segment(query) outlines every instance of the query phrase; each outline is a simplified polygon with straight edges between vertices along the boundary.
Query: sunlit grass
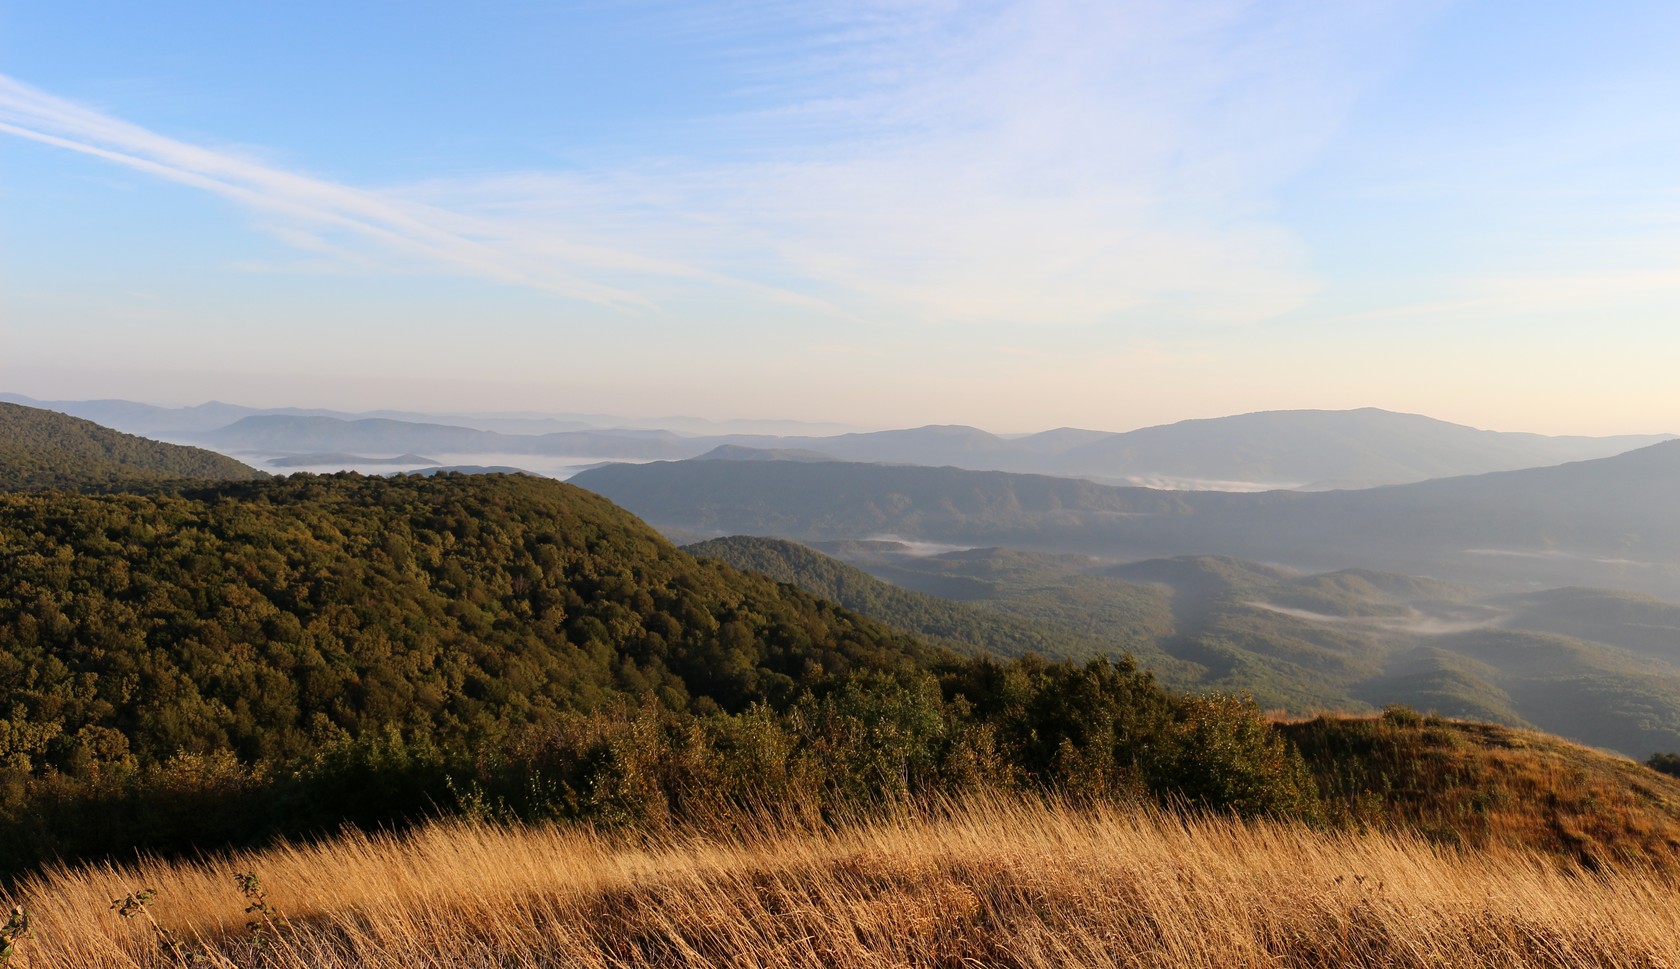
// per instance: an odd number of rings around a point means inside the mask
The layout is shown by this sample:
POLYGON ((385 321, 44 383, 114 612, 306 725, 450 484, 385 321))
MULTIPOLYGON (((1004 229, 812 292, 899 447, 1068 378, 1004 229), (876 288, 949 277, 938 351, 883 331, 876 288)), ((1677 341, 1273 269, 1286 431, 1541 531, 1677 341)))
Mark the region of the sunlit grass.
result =
POLYGON ((744 820, 733 828, 634 837, 570 828, 439 824, 399 836, 349 835, 320 845, 284 847, 180 863, 53 870, 19 885, 7 902, 27 905, 34 923, 14 962, 23 966, 120 967, 178 965, 147 918, 119 919, 110 902, 142 888, 156 892, 148 912, 199 965, 343 967, 735 966, 1664 966, 1680 964, 1680 876, 1645 866, 1589 873, 1555 858, 1511 850, 1459 853, 1404 834, 1319 831, 1283 823, 1249 823, 1140 809, 1083 810, 1019 801, 989 801, 832 829, 803 829, 744 820), (277 930, 252 928, 236 873, 258 873, 277 930))

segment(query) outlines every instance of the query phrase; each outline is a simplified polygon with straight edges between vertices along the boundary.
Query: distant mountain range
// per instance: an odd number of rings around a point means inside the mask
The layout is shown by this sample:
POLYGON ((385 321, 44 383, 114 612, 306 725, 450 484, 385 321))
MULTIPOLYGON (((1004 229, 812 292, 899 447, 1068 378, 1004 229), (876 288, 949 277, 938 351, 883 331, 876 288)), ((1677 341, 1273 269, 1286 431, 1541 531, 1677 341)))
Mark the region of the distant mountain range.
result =
POLYGON ((1320 490, 1368 487, 1606 457, 1670 439, 1671 435, 1564 437, 1479 430, 1434 419, 1370 408, 1344 411, 1274 411, 1171 424, 1120 433, 1067 428, 1008 438, 958 424, 839 435, 738 433, 738 427, 799 428, 793 422, 705 422, 673 417, 666 427, 590 424, 614 420, 600 415, 530 415, 450 416, 389 412, 364 414, 286 409, 265 411, 216 403, 187 408, 161 408, 122 400, 42 404, 125 431, 203 445, 237 456, 258 455, 268 459, 327 452, 388 457, 405 452, 435 455, 509 454, 574 457, 585 463, 603 460, 673 460, 704 456, 714 460, 822 460, 939 466, 1075 477, 1106 483, 1188 490, 1256 491, 1273 489, 1320 490))
POLYGON ((1453 478, 1357 491, 1237 493, 1165 491, 1116 487, 1046 476, 848 463, 682 461, 603 467, 578 474, 574 482, 602 494, 657 525, 703 534, 752 534, 821 541, 891 537, 956 546, 1004 545, 1098 555, 1121 561, 1190 554, 1222 554, 1285 564, 1308 571, 1368 567, 1512 589, 1573 585, 1619 588, 1680 600, 1680 443, 1671 441, 1617 456, 1550 467, 1453 478))
POLYGON ((1299 410, 1254 413, 1215 419, 1184 421, 1078 443, 1059 454, 1057 461, 1069 471, 1086 475, 1133 478, 1127 483, 1178 487, 1198 483, 1261 483, 1304 490, 1350 489, 1549 465, 1614 455, 1672 438, 1672 434, 1604 437, 1558 436, 1480 430, 1420 416, 1365 408, 1346 411, 1299 410))
POLYGON ((1420 416, 1368 408, 1345 411, 1306 410, 1261 412, 1214 419, 1186 421, 1120 433, 1065 428, 1009 439, 966 426, 939 426, 812 439, 782 438, 762 446, 811 450, 852 461, 927 465, 1081 477, 1109 483, 1192 490, 1329 490, 1406 483, 1440 477, 1537 467, 1616 454, 1673 438, 1671 434, 1604 437, 1560 437, 1480 430, 1420 416))
POLYGON ((223 451, 282 453, 352 452, 357 453, 409 452, 463 454, 493 453, 638 458, 666 458, 688 454, 690 449, 680 446, 678 436, 666 431, 619 430, 615 431, 580 430, 538 434, 510 434, 464 427, 383 419, 344 420, 325 416, 256 415, 243 418, 230 425, 199 435, 198 439, 223 451))
POLYGON ((545 434, 563 431, 614 428, 667 430, 688 435, 721 434, 834 434, 851 430, 844 425, 786 420, 710 420, 684 416, 638 419, 605 414, 481 413, 432 413, 390 410, 355 412, 306 408, 256 408, 214 401, 186 407, 168 407, 114 399, 82 401, 42 401, 12 393, 0 393, 0 401, 51 409, 100 423, 126 432, 166 438, 195 435, 222 428, 245 417, 262 416, 330 417, 346 421, 373 419, 449 425, 512 434, 545 434))

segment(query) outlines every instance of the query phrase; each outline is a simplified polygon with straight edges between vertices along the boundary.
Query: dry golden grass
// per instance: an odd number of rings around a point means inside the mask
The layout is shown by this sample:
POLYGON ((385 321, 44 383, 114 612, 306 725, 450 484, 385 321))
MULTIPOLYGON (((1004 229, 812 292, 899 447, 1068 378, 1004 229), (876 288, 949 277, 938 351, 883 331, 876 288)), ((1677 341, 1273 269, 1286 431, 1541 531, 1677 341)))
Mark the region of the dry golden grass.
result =
POLYGON ((1402 827, 1429 835, 1434 840, 1471 847, 1524 847, 1567 855, 1590 865, 1644 861, 1666 867, 1680 863, 1680 779, 1665 776, 1626 758, 1587 748, 1544 733, 1469 721, 1342 716, 1286 724, 1279 728, 1303 753, 1320 782, 1332 818, 1359 824, 1402 827))
POLYGON ((827 966, 1156 966, 1160 967, 1527 966, 1680 966, 1680 876, 1646 867, 1589 873, 1552 858, 1510 850, 1457 853, 1406 835, 1315 831, 1291 825, 1189 817, 1141 809, 1078 810, 1054 805, 994 801, 826 831, 749 829, 726 835, 693 832, 639 840, 560 828, 514 829, 443 823, 401 836, 349 836, 323 845, 288 847, 183 863, 57 870, 21 884, 8 902, 28 905, 35 923, 15 962, 25 967, 122 967, 178 965, 318 967, 827 966), (266 948, 252 948, 235 871, 256 871, 286 923, 266 948), (172 959, 145 918, 122 920, 109 910, 111 900, 143 887, 157 890, 150 911, 196 962, 172 959))

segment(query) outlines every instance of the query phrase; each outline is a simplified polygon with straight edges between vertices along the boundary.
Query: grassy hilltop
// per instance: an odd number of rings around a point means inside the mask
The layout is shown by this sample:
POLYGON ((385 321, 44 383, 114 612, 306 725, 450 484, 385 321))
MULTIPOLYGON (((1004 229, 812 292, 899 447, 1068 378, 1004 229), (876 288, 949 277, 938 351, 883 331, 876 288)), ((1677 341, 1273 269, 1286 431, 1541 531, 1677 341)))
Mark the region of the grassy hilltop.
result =
POLYGON ((197 964, 296 969, 396 969, 414 966, 767 967, 989 966, 1002 967, 1298 967, 1304 969, 1452 966, 1549 967, 1673 965, 1680 957, 1680 881, 1673 872, 1634 868, 1591 876, 1521 851, 1457 853, 1404 834, 1320 832, 1292 824, 982 799, 962 806, 839 827, 778 825, 755 818, 653 838, 620 837, 579 829, 438 825, 405 835, 349 836, 331 842, 180 863, 51 872, 11 895, 34 911, 34 937, 18 943, 31 965, 106 969, 197 964), (132 899, 142 885, 151 891, 126 920, 111 912, 111 899, 132 899))

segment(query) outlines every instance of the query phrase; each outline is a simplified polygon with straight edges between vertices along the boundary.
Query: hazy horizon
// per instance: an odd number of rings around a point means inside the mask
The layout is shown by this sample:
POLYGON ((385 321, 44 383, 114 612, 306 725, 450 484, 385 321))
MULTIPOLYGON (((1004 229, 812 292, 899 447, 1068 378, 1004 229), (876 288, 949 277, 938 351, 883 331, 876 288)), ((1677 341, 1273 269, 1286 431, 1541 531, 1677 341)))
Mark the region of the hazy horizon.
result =
POLYGON ((1490 429, 1597 435, 1680 431, 1672 364, 1680 358, 1680 203, 1672 178, 1680 153, 1679 7, 1650 0, 1510 7, 1457 1, 1165 4, 1047 0, 818 6, 762 2, 461 8, 303 3, 272 11, 194 3, 170 16, 128 4, 0 3, 0 386, 30 396, 445 412, 542 411, 821 421, 873 428, 959 422, 1010 434, 1065 426, 1117 430, 1263 410, 1376 407, 1490 429))
POLYGON ((760 432, 768 436, 822 436, 908 429, 931 426, 966 426, 1009 439, 1059 430, 1082 430, 1116 434, 1185 422, 1284 411, 1312 411, 1343 412, 1359 410, 1381 410, 1404 416, 1422 417, 1481 430, 1554 436, 1620 437, 1674 435, 1680 432, 1657 428, 1586 434, 1542 431, 1524 427, 1482 427, 1429 414, 1398 411, 1368 406, 1344 408, 1271 408, 1177 418, 1154 423, 1125 426, 1060 425, 1031 427, 995 427, 963 420, 883 424, 867 424, 840 419, 794 418, 768 414, 750 415, 687 413, 608 413, 597 410, 569 409, 475 410, 464 408, 432 408, 378 405, 361 409, 306 402, 263 404, 212 398, 184 402, 168 399, 141 399, 110 396, 68 397, 38 396, 7 386, 0 386, 0 394, 14 394, 40 403, 65 402, 85 403, 107 400, 172 409, 183 409, 216 404, 260 410, 330 411, 353 418, 390 415, 411 415, 391 419, 429 418, 530 419, 553 418, 624 419, 626 429, 666 429, 687 436, 749 432, 697 429, 686 431, 675 425, 683 421, 694 425, 775 424, 791 425, 787 433, 760 432), (792 425, 808 425, 810 429, 795 434, 792 425))

